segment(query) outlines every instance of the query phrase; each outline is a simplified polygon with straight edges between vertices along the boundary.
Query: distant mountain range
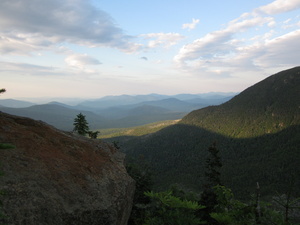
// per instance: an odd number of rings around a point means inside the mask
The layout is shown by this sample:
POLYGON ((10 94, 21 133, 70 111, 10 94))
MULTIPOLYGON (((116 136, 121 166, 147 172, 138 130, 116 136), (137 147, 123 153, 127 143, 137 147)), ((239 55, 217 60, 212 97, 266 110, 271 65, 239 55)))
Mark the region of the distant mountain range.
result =
POLYGON ((69 130, 73 130, 73 121, 77 114, 81 112, 85 115, 91 129, 108 128, 118 128, 136 126, 163 120, 170 120, 179 119, 193 110, 205 107, 206 106, 219 104, 225 102, 234 96, 234 93, 208 93, 206 94, 185 94, 172 96, 153 94, 132 96, 128 95, 114 96, 108 96, 95 100, 83 101, 77 105, 73 106, 59 102, 51 102, 47 104, 40 105, 29 102, 10 99, 0 99, 0 111, 15 115, 29 117, 35 119, 44 121, 60 129, 69 130))
POLYGON ((20 108, 29 107, 34 105, 36 104, 31 102, 18 100, 12 99, 0 99, 0 106, 15 108, 20 108))
POLYGON ((143 158, 146 163, 150 165, 156 175, 156 189, 165 189, 171 185, 176 184, 188 190, 193 189, 201 192, 204 177, 205 161, 208 154, 207 148, 216 141, 223 162, 222 175, 222 182, 242 198, 249 198, 255 191, 256 181, 261 185, 261 194, 266 196, 278 193, 286 193, 293 183, 293 196, 300 196, 300 169, 299 165, 300 159, 300 66, 273 75, 247 89, 227 102, 217 106, 211 106, 196 110, 188 114, 178 123, 167 127, 153 134, 139 137, 119 137, 111 139, 119 142, 129 159, 138 159, 143 158))
POLYGON ((100 115, 87 111, 83 111, 67 108, 63 106, 55 104, 46 104, 44 105, 34 105, 29 107, 23 108, 16 108, 0 107, 0 111, 8 113, 14 115, 32 118, 36 120, 41 120, 60 129, 70 131, 73 129, 74 118, 81 112, 85 115, 90 124, 92 129, 99 125, 103 123, 104 119, 100 115))
POLYGON ((211 92, 212 93, 196 94, 180 94, 171 96, 167 95, 152 94, 146 95, 134 95, 136 96, 131 95, 109 96, 103 97, 103 98, 85 101, 77 105, 77 107, 83 107, 101 109, 118 106, 125 106, 145 103, 149 104, 154 103, 157 101, 169 99, 175 99, 187 102, 199 104, 212 105, 219 104, 224 102, 228 100, 238 93, 225 93, 217 92, 219 93, 211 92))

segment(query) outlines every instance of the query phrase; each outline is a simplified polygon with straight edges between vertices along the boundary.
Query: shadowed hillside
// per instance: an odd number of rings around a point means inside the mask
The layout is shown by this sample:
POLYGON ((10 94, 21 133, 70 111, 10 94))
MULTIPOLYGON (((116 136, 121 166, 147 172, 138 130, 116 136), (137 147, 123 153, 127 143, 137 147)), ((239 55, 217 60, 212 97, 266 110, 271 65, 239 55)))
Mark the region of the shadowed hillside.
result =
POLYGON ((125 138, 121 137, 117 138, 123 149, 128 155, 128 159, 143 157, 157 174, 156 187, 161 188, 176 183, 185 188, 202 189, 202 184, 204 173, 204 166, 207 155, 207 149, 213 141, 217 141, 217 146, 220 150, 224 165, 222 169, 223 182, 242 197, 248 197, 255 192, 256 182, 260 182, 263 196, 273 194, 277 191, 284 193, 288 187, 288 181, 295 177, 295 193, 300 194, 300 170, 297 165, 300 160, 300 110, 299 106, 300 74, 300 66, 274 75, 249 88, 223 105, 204 108, 190 113, 177 124, 166 128, 156 133, 143 137, 125 138))

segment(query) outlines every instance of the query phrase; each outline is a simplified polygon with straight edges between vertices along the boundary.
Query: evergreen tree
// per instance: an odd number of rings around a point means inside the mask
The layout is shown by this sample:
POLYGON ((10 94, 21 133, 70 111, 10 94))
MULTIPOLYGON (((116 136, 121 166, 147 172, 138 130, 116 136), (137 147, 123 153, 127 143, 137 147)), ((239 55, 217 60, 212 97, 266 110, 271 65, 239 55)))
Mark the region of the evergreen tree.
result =
POLYGON ((81 112, 80 115, 79 113, 75 119, 74 120, 74 124, 73 122, 74 127, 73 131, 74 131, 81 135, 85 135, 89 132, 89 128, 88 123, 85 118, 85 117, 81 112))
POLYGON ((100 132, 98 131, 92 132, 94 131, 89 131, 87 132, 89 136, 89 137, 93 139, 97 139, 97 137, 100 132))
POLYGON ((216 142, 214 142, 208 149, 209 155, 206 161, 205 181, 203 189, 204 189, 201 195, 201 197, 200 204, 204 206, 205 206, 205 208, 199 211, 199 215, 210 224, 218 224, 216 220, 211 217, 210 215, 218 204, 217 196, 213 188, 218 185, 221 185, 221 174, 220 172, 222 165, 221 159, 219 155, 219 151, 216 146, 216 142))
POLYGON ((219 151, 216 146, 216 142, 214 142, 208 149, 209 155, 207 159, 206 160, 206 169, 205 173, 206 183, 205 185, 209 187, 210 189, 217 185, 221 185, 221 175, 220 171, 222 166, 221 158, 219 155, 219 151))

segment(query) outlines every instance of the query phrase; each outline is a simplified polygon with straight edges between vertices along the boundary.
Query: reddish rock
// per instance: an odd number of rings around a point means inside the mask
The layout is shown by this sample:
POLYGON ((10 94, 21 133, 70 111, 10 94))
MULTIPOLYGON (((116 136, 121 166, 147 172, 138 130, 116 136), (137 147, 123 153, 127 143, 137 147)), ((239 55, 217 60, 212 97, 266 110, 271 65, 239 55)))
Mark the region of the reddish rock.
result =
POLYGON ((5 114, 0 112, 0 143, 11 143, 17 147, 13 149, 0 149, 0 169, 4 174, 0 179, 0 189, 4 191, 5 195, 0 197, 3 203, 3 210, 7 217, 3 223, 8 224, 26 224, 77 225, 81 224, 92 225, 126 225, 130 214, 135 187, 135 183, 127 173, 123 163, 124 155, 108 144, 99 140, 93 140, 73 134, 61 131, 40 121, 5 114))

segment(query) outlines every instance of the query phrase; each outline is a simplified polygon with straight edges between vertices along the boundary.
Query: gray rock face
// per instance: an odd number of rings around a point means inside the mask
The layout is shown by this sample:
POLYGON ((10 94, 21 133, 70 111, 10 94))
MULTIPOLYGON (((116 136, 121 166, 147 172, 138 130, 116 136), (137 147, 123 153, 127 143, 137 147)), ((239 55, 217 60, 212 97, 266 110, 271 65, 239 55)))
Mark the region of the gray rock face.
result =
POLYGON ((98 140, 94 140, 63 132, 41 122, 0 113, 0 143, 11 143, 17 147, 13 149, 0 149, 0 169, 4 174, 0 179, 0 187, 5 193, 1 198, 4 213, 7 217, 0 222, 7 224, 58 225, 125 225, 130 215, 135 187, 135 182, 127 173, 123 163, 124 155, 108 144, 98 140))

